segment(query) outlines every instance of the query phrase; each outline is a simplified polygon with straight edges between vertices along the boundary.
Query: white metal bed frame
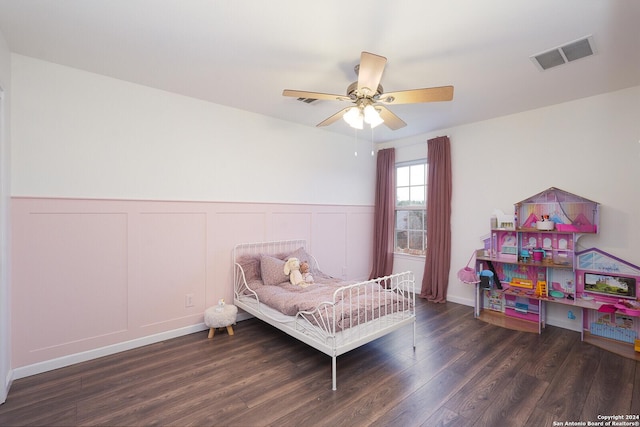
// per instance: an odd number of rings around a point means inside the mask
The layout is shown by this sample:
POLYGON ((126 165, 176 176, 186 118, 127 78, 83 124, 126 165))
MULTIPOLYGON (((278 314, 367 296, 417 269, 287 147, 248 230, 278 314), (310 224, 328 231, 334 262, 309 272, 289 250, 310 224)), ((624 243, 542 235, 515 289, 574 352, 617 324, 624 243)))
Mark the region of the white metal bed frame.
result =
MULTIPOLYGON (((414 350, 416 345, 415 306, 415 280, 412 272, 404 272, 340 287, 334 292, 332 301, 323 302, 313 311, 300 312, 293 316, 287 316, 261 303, 256 293, 247 283, 244 270, 237 260, 245 256, 273 255, 290 253, 302 247, 306 249, 306 240, 277 241, 239 244, 233 249, 234 276, 234 304, 239 308, 314 348, 332 357, 332 390, 336 390, 336 360, 338 356, 381 337, 409 324, 413 324, 413 344, 414 350), (363 297, 369 297, 388 303, 393 294, 405 296, 393 302, 391 311, 387 306, 362 318, 351 319, 351 327, 341 330, 337 320, 342 318, 344 306, 341 301, 348 302, 363 297), (385 284, 383 286, 374 286, 372 291, 371 283, 385 284)), ((308 261, 318 267, 317 260, 312 259, 308 261)))

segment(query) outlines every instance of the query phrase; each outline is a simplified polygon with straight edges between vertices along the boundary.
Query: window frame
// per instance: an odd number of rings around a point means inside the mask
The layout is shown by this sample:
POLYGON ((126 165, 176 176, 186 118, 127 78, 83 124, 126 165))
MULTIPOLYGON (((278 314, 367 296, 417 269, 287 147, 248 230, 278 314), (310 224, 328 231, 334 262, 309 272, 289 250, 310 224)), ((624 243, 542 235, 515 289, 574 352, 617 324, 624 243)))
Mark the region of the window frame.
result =
MULTIPOLYGON (((394 172, 396 174, 394 212, 394 255, 398 255, 412 257, 425 257, 427 247, 426 226, 428 182, 428 168, 429 164, 427 158, 423 158, 409 161, 396 162, 394 172), (398 169, 404 167, 409 167, 416 165, 424 165, 424 205, 412 205, 398 206, 398 189, 408 187, 406 186, 399 186, 397 181, 398 169), (421 231, 423 234, 423 248, 422 253, 412 253, 410 247, 409 241, 407 241, 407 248, 401 251, 398 246, 398 233, 402 231, 406 231, 408 240, 410 231, 421 231), (406 211, 413 212, 418 211, 423 213, 422 226, 422 230, 408 228, 405 230, 398 228, 398 211, 406 211)), ((412 187, 410 180, 408 188, 412 187)))

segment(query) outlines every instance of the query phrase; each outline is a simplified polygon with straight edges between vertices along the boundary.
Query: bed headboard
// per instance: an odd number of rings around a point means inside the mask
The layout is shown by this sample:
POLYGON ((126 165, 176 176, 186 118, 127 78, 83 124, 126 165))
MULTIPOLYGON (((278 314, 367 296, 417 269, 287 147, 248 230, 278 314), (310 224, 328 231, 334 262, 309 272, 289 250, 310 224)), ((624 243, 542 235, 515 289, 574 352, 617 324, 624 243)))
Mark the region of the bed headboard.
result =
POLYGON ((302 239, 298 239, 296 240, 290 240, 274 241, 251 243, 243 243, 235 246, 233 252, 233 262, 235 263, 240 257, 248 255, 258 255, 262 254, 271 255, 275 255, 285 253, 289 253, 301 247, 306 250, 306 240, 302 239))
MULTIPOLYGON (((306 240, 299 239, 295 240, 271 241, 266 242, 246 243, 239 244, 234 247, 232 256, 233 268, 234 292, 236 296, 243 294, 256 294, 249 286, 247 282, 246 273, 252 275, 259 274, 259 262, 261 255, 268 255, 281 258, 295 252, 301 248, 306 252, 306 240), (244 268, 248 268, 247 272, 244 268)), ((310 255, 308 260, 314 272, 314 268, 318 268, 318 264, 314 257, 310 255)))

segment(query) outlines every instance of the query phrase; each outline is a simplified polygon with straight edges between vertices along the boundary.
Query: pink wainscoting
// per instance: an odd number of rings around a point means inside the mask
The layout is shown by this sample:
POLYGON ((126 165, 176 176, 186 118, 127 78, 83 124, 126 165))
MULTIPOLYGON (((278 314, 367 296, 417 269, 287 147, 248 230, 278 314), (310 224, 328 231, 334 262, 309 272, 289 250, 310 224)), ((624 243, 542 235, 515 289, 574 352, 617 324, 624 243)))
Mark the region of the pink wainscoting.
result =
POLYGON ((221 298, 231 301, 233 297, 231 251, 236 243, 301 238, 308 240, 311 252, 316 255, 323 270, 332 275, 352 279, 366 278, 371 267, 373 206, 301 205, 283 204, 94 200, 31 198, 12 198, 12 259, 13 263, 12 290, 12 361, 14 369, 37 364, 184 328, 202 325, 204 309, 221 298), (186 307, 187 295, 191 295, 192 306, 186 307))

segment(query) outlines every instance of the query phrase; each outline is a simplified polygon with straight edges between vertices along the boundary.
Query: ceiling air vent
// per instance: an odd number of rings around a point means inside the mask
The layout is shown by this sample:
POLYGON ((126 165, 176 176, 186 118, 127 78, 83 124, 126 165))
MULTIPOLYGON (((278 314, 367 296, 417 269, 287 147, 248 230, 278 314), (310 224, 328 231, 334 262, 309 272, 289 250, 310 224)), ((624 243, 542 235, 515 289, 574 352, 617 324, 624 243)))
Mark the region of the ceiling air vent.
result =
POLYGON ((587 36, 587 37, 574 41, 553 49, 530 57, 536 66, 542 71, 595 54, 595 50, 593 46, 593 41, 592 36, 587 36))
POLYGON ((297 98, 297 100, 305 103, 309 104, 313 102, 317 101, 317 99, 311 98, 307 98, 299 97, 301 98, 297 98))

